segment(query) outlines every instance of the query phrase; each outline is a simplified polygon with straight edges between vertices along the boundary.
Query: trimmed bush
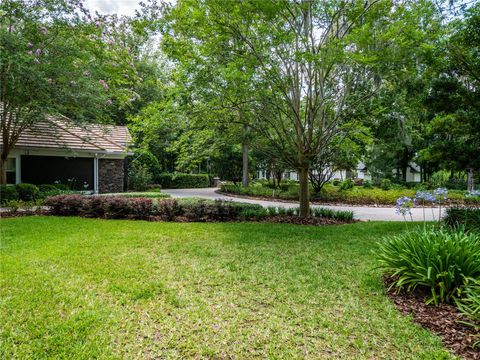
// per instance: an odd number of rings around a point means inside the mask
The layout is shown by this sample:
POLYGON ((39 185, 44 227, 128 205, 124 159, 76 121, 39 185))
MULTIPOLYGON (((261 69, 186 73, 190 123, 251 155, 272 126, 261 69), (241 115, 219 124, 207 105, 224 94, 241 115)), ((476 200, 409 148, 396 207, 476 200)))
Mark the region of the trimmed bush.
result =
POLYGON ((161 174, 155 179, 157 183, 161 185, 162 188, 205 188, 210 186, 210 176, 207 174, 192 174, 176 173, 171 174, 161 174))
POLYGON ((425 291, 427 295, 427 303, 451 302, 460 294, 466 278, 480 278, 480 238, 474 234, 467 234, 461 230, 453 231, 432 228, 423 230, 407 232, 387 240, 381 244, 378 252, 379 266, 392 280, 391 286, 411 292, 418 290, 425 291))
POLYGON ((391 181, 392 180, 386 179, 382 179, 380 184, 380 188, 383 190, 388 190, 392 189, 393 185, 391 181))
POLYGON ((18 194, 19 199, 23 201, 33 201, 37 198, 39 193, 39 189, 36 185, 27 183, 23 183, 21 184, 17 184, 16 186, 16 190, 18 194))
POLYGON ((443 222, 448 226, 452 228, 457 227, 463 227, 467 231, 480 232, 480 208, 447 208, 445 217, 443 218, 443 222))
POLYGON ((341 183, 340 182, 339 189, 343 191, 346 190, 352 189, 355 185, 354 181, 350 179, 346 179, 346 180, 341 183))
POLYGON ((18 200, 19 196, 15 186, 1 185, 0 188, 0 204, 4 204, 8 202, 18 200))

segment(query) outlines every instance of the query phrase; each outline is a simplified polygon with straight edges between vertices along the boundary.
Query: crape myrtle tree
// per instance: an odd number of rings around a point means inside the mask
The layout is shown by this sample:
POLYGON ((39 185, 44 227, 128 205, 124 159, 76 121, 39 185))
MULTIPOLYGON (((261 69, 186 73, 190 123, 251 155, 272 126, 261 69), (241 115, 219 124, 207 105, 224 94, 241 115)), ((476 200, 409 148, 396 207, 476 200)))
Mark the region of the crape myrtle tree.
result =
POLYGON ((0 3, 0 122, 2 141, 0 160, 0 184, 6 184, 6 162, 9 154, 24 131, 36 123, 44 120, 48 114, 63 114, 79 122, 89 120, 99 122, 109 120, 114 100, 118 98, 115 90, 125 86, 134 76, 127 65, 130 58, 128 50, 115 43, 105 27, 101 18, 93 18, 79 0, 33 0, 27 1, 5 0, 0 3))
MULTIPOLYGON (((177 52, 193 53, 200 59, 196 66, 203 66, 211 60, 210 53, 198 50, 219 46, 219 42, 242 45, 229 47, 228 64, 235 63, 235 68, 251 73, 249 107, 255 113, 254 122, 248 125, 270 142, 284 163, 298 171, 300 186, 300 216, 309 215, 309 192, 308 177, 310 168, 324 149, 330 147, 334 138, 341 136, 344 130, 343 124, 353 116, 356 108, 375 95, 382 81, 375 77, 378 64, 386 47, 417 46, 419 38, 412 41, 412 35, 419 29, 423 14, 431 11, 423 1, 344 1, 340 0, 296 1, 256 1, 180 0, 168 12, 167 18, 174 28, 169 45, 175 48, 177 52), (192 37, 184 25, 193 26, 197 35, 192 37)), ((232 84, 231 79, 224 77, 223 82, 232 84)), ((383 74, 392 78, 395 74, 383 74)))

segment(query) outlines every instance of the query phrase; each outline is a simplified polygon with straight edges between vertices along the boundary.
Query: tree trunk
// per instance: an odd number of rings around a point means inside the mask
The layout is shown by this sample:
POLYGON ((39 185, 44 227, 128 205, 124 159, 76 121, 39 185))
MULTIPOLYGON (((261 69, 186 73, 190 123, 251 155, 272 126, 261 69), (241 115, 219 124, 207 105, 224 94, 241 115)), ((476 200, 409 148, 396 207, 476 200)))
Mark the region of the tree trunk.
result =
POLYGON ((469 168, 467 174, 467 190, 469 191, 473 191, 474 189, 474 173, 472 168, 469 168))
POLYGON ((6 185, 7 183, 7 176, 6 172, 8 153, 3 153, 3 151, 0 157, 0 185, 6 185))
POLYGON ((245 141, 242 145, 242 185, 246 187, 249 185, 249 181, 248 162, 248 156, 249 146, 245 141))
POLYGON ((308 176, 309 170, 308 166, 304 167, 298 168, 299 182, 300 187, 299 192, 300 211, 299 214, 302 217, 309 217, 309 189, 308 176))
POLYGON ((0 161, 0 185, 4 185, 7 183, 6 170, 6 161, 2 159, 0 161))

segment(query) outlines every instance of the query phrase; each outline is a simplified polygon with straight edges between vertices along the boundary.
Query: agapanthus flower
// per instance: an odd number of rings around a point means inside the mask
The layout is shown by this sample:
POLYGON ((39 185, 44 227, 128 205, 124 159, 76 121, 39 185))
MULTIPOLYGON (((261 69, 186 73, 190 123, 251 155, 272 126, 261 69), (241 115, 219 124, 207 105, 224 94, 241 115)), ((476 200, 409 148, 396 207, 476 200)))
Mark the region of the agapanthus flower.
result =
POLYGON ((27 54, 29 55, 33 55, 33 52, 32 51, 28 51, 27 54))
POLYGON ((42 51, 39 47, 37 50, 36 48, 35 54, 37 55, 41 55, 42 51))
POLYGON ((76 81, 72 80, 68 83, 70 83, 70 85, 75 86, 76 85, 76 81))
POLYGON ((436 200, 436 196, 431 193, 427 191, 417 191, 415 195, 415 201, 420 200, 423 202, 435 202, 436 200))
POLYGON ((96 21, 95 24, 96 27, 99 28, 103 25, 102 24, 100 21, 96 21))
POLYGON ((438 200, 446 200, 448 197, 448 190, 445 188, 438 188, 434 190, 433 193, 437 199, 438 200))
POLYGON ((111 99, 107 99, 106 102, 107 105, 112 105, 112 103, 113 103, 111 99))
POLYGON ((466 195, 467 198, 475 198, 480 197, 480 190, 470 190, 472 191, 468 191, 466 195))
POLYGON ((46 35, 47 33, 47 28, 46 27, 42 27, 41 26, 40 31, 43 35, 46 35))
POLYGON ((398 215, 402 215, 404 216, 408 214, 411 215, 411 209, 413 205, 413 201, 410 197, 406 196, 397 198, 395 208, 396 206, 396 214, 398 215))
POLYGON ((40 61, 37 57, 36 59, 35 57, 34 62, 38 64, 39 62, 40 64, 40 61))
POLYGON ((83 75, 86 76, 90 76, 91 75, 90 71, 87 70, 83 72, 83 75))
POLYGON ((33 46, 33 45, 30 41, 27 45, 27 47, 31 49, 33 46))

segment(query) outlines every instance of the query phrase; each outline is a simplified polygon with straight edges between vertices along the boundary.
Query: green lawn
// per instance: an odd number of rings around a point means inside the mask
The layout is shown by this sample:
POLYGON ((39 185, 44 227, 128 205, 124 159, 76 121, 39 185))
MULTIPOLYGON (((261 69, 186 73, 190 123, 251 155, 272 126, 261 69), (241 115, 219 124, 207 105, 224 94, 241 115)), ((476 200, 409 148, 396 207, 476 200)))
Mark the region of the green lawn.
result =
POLYGON ((437 337, 413 324, 410 318, 400 314, 385 296, 374 258, 375 242, 383 236, 404 230, 403 223, 361 223, 340 226, 312 227, 280 224, 242 223, 154 223, 150 222, 46 217, 25 217, 1 220, 0 265, 0 359, 52 358, 79 359, 104 358, 248 358, 431 359, 451 358, 437 337))

